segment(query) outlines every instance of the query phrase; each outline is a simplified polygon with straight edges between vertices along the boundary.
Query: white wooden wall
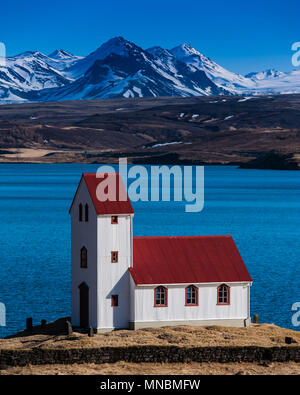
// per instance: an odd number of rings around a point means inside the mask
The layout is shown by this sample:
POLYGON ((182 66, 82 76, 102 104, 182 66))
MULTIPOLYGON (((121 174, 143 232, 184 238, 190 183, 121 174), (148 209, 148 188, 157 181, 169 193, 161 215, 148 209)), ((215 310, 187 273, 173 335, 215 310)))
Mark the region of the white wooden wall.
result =
POLYGON ((133 279, 131 275, 130 276, 130 307, 129 318, 130 322, 134 322, 135 318, 135 289, 136 287, 133 279))
POLYGON ((98 270, 97 274, 98 282, 98 328, 127 328, 129 325, 130 303, 130 274, 128 269, 131 265, 132 237, 132 215, 118 215, 118 224, 111 224, 111 216, 98 216, 98 270), (119 295, 119 307, 111 307, 111 295, 115 294, 119 295), (111 263, 111 251, 119 251, 118 263, 111 263))
POLYGON ((134 307, 129 320, 138 322, 145 321, 169 321, 192 320, 207 320, 230 319, 245 319, 249 317, 249 299, 250 293, 248 284, 226 283, 231 287, 230 292, 230 305, 217 305, 217 288, 219 284, 193 284, 198 286, 199 302, 199 306, 185 306, 185 285, 167 285, 168 291, 168 307, 154 307, 154 290, 155 286, 137 286, 132 282, 131 292, 134 294, 134 307))

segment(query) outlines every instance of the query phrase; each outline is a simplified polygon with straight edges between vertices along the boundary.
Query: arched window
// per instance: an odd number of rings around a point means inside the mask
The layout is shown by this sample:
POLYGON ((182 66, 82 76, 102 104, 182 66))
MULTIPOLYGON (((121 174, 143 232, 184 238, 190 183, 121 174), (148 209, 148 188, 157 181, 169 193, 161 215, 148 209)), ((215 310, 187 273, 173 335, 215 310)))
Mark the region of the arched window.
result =
POLYGON ((79 205, 79 221, 82 222, 83 218, 83 207, 81 203, 79 205))
POLYGON ((229 305, 230 303, 230 287, 225 284, 223 284, 219 286, 217 292, 217 304, 222 305, 229 305))
POLYGON ((89 207, 87 203, 85 206, 85 222, 88 222, 89 218, 89 207))
POLYGON ((157 307, 167 307, 168 303, 168 299, 167 288, 163 287, 164 286, 160 286, 154 289, 154 306, 157 307))
POLYGON ((80 266, 81 268, 85 268, 89 267, 87 265, 87 251, 86 247, 82 247, 81 249, 80 256, 80 266))
POLYGON ((196 286, 192 285, 189 286, 185 288, 185 305, 188 306, 198 306, 198 289, 196 286))

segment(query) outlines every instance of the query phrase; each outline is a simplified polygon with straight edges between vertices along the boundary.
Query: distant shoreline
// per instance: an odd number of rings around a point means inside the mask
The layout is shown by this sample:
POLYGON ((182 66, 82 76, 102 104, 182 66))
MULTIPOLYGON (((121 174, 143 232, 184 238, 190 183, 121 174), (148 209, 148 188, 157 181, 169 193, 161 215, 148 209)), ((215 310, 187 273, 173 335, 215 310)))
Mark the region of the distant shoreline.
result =
MULTIPOLYGON (((165 159, 159 160, 153 160, 146 158, 145 162, 141 159, 133 160, 129 157, 127 164, 132 165, 136 164, 143 165, 150 165, 161 166, 165 165, 170 166, 177 166, 175 165, 184 166, 225 166, 223 167, 233 166, 239 169, 268 170, 276 170, 291 171, 300 170, 300 156, 298 160, 293 160, 290 155, 288 158, 280 155, 274 155, 274 159, 270 160, 269 156, 272 156, 268 153, 258 160, 251 161, 248 163, 207 163, 200 161, 177 160, 171 161, 167 161, 167 154, 165 159)), ((104 158, 98 161, 83 161, 79 162, 71 161, 43 161, 41 157, 37 157, 36 161, 25 157, 23 160, 4 160, 0 157, 0 165, 3 164, 61 164, 97 164, 101 165, 103 164, 114 165, 118 164, 115 158, 104 158)), ((54 151, 52 155, 56 155, 54 151)))

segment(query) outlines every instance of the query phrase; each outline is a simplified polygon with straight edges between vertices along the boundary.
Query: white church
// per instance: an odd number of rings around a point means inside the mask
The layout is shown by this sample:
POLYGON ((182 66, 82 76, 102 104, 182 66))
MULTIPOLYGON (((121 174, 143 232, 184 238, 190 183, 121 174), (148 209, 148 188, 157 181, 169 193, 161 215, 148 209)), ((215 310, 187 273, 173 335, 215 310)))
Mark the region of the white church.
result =
POLYGON ((82 176, 70 209, 71 221, 72 296, 72 326, 77 327, 92 327, 97 333, 123 328, 140 329, 138 328, 178 325, 201 325, 250 326, 250 288, 252 280, 231 236, 133 237, 133 222, 134 212, 121 178, 117 172, 114 176, 117 184, 125 195, 125 199, 113 201, 98 201, 96 190, 102 180, 94 174, 82 174, 82 176))

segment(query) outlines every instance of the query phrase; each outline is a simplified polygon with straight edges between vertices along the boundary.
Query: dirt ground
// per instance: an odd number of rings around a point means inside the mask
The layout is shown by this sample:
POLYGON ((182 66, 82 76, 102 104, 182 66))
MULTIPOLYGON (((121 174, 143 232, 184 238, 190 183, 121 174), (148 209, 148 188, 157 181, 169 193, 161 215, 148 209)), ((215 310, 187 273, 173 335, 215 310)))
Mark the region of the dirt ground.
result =
POLYGON ((156 363, 133 363, 120 362, 113 364, 104 364, 100 365, 92 364, 56 365, 33 366, 9 368, 5 370, 0 370, 0 375, 93 375, 238 375, 300 375, 300 363, 291 362, 289 363, 272 363, 268 364, 264 363, 260 364, 254 363, 229 363, 225 364, 215 363, 173 363, 175 364, 164 363, 160 364, 156 363))
POLYGON ((46 348, 79 348, 112 346, 159 345, 175 345, 185 347, 210 346, 261 346, 265 347, 280 346, 286 346, 285 337, 291 337, 300 345, 300 332, 282 328, 272 324, 252 324, 250 328, 238 328, 215 326, 200 327, 184 326, 172 326, 160 328, 148 328, 135 331, 127 330, 119 330, 113 331, 103 334, 97 334, 93 337, 89 337, 85 334, 74 332, 72 336, 60 335, 40 334, 38 333, 33 335, 25 332, 21 333, 15 337, 8 339, 0 339, 0 349, 19 349, 46 348))

